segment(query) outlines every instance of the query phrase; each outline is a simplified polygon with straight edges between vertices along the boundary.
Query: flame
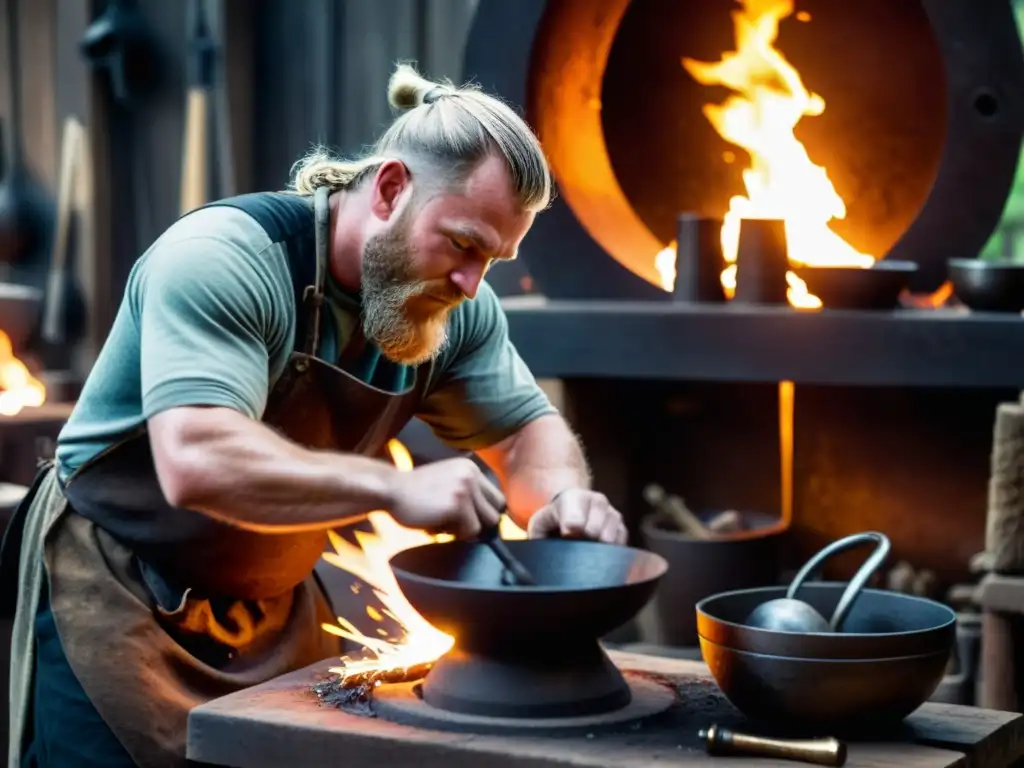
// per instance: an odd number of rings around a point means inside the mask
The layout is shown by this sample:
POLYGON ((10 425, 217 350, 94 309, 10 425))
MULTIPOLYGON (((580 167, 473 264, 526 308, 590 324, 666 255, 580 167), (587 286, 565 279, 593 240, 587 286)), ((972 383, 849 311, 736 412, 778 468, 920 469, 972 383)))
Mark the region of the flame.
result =
MULTIPOLYGON (((335 552, 324 552, 323 559, 366 583, 383 607, 382 611, 371 605, 366 606, 366 615, 377 624, 388 618, 401 628, 401 637, 389 637, 383 628, 378 629, 376 636, 363 634, 349 618, 337 617, 337 625, 322 624, 325 631, 359 644, 364 650, 364 658, 342 657, 343 666, 331 668, 331 672, 341 675, 343 679, 380 671, 404 670, 432 663, 449 651, 455 640, 426 622, 409 604, 399 588, 389 564, 390 558, 402 550, 428 543, 450 541, 452 537, 446 534, 435 535, 401 526, 386 511, 373 511, 367 517, 374 532, 354 531, 358 546, 352 544, 333 531, 328 533, 335 552)), ((401 471, 412 471, 413 460, 407 448, 399 440, 390 440, 387 447, 393 463, 401 471)), ((500 524, 501 535, 507 539, 525 539, 527 534, 505 515, 500 524)))
POLYGON ((14 355, 11 341, 8 335, 0 329, 0 416, 12 416, 18 414, 24 407, 39 407, 46 401, 45 385, 31 375, 25 364, 14 355))
MULTIPOLYGON (((734 92, 721 104, 705 104, 703 113, 722 138, 747 151, 750 165, 741 173, 747 194, 733 196, 722 224, 721 241, 726 267, 720 278, 727 297, 732 298, 736 285, 736 259, 741 219, 771 218, 785 220, 789 262, 805 265, 871 267, 876 258, 856 250, 828 227, 831 220, 846 218, 846 205, 832 184, 825 169, 813 162, 793 131, 803 116, 818 116, 826 109, 823 97, 807 91, 798 72, 774 46, 780 20, 793 14, 793 0, 736 0, 742 7, 732 13, 737 51, 724 53, 719 63, 705 63, 684 57, 681 64, 699 84, 725 86, 734 92)), ((787 272, 788 300, 795 308, 820 309, 821 302, 793 272, 787 272)), ((672 290, 675 279, 675 243, 654 257, 665 290, 672 290)), ((797 14, 797 20, 810 21, 809 14, 797 14)))

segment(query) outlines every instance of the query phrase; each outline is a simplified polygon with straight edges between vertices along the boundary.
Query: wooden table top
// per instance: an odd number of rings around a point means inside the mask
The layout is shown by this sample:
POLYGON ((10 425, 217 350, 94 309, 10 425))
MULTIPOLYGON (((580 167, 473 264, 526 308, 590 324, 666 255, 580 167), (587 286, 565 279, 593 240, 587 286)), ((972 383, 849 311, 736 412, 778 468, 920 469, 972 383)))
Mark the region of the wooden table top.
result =
MULTIPOLYGON (((726 706, 704 663, 614 651, 609 654, 620 668, 706 686, 707 696, 720 698, 720 703, 694 702, 685 724, 676 732, 663 729, 654 740, 641 735, 600 735, 593 737, 496 736, 433 731, 349 713, 321 705, 310 689, 338 661, 331 659, 195 708, 189 718, 189 758, 237 768, 268 768, 281 765, 324 766, 376 764, 397 768, 479 768, 564 768, 568 766, 648 768, 655 766, 687 766, 695 768, 792 768, 800 763, 761 758, 708 756, 697 744, 696 729, 709 725, 715 706, 726 706)), ((1024 715, 963 706, 927 703, 907 718, 904 741, 850 742, 846 767, 855 768, 1007 768, 1024 753, 1024 715)))

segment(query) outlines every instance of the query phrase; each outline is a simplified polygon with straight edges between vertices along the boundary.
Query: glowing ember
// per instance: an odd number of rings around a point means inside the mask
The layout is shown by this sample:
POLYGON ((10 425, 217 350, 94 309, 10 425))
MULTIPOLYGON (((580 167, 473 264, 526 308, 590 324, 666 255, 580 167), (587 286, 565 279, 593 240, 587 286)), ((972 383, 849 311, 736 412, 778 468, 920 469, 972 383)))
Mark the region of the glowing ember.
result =
MULTIPOLYGON (((364 634, 347 618, 337 616, 337 625, 323 624, 323 630, 359 644, 364 650, 363 658, 342 657, 343 666, 330 669, 347 680, 354 677, 364 678, 375 673, 420 668, 430 664, 443 655, 452 647, 454 639, 426 622, 412 607, 401 593, 389 564, 389 559, 400 551, 423 544, 452 540, 449 535, 433 535, 401 526, 386 511, 373 511, 367 518, 374 532, 353 531, 359 546, 352 544, 332 531, 329 536, 335 552, 322 555, 327 562, 353 575, 369 586, 383 608, 366 605, 366 615, 377 624, 389 619, 401 628, 402 637, 390 637, 382 626, 374 636, 364 634)), ((413 467, 412 457, 399 440, 391 440, 388 445, 389 454, 399 471, 410 471, 413 467)), ((505 515, 501 522, 501 535, 507 539, 524 539, 527 535, 505 515)))
POLYGON ((0 415, 11 416, 18 414, 24 407, 38 407, 44 404, 46 397, 46 390, 44 384, 32 376, 25 364, 15 356, 9 336, 0 330, 0 415))
MULTIPOLYGON (((870 267, 876 258, 857 251, 828 227, 830 220, 846 218, 846 205, 834 188, 824 168, 813 163, 793 130, 802 117, 822 115, 826 104, 821 96, 808 92, 797 71, 774 46, 780 20, 793 14, 793 0, 736 0, 743 8, 732 13, 737 51, 725 53, 719 62, 710 64, 683 57, 682 65, 699 84, 725 86, 734 92, 721 105, 706 104, 702 111, 722 138, 747 151, 751 165, 742 172, 746 194, 731 198, 720 235, 726 266, 721 278, 727 298, 734 295, 736 283, 736 258, 740 224, 743 218, 785 219, 790 261, 802 265, 870 267)), ((789 302, 796 308, 819 309, 821 302, 794 273, 787 273, 789 302)), ((655 263, 667 291, 675 286, 675 243, 656 255, 655 263)), ((800 21, 810 21, 809 13, 795 16, 800 21)))

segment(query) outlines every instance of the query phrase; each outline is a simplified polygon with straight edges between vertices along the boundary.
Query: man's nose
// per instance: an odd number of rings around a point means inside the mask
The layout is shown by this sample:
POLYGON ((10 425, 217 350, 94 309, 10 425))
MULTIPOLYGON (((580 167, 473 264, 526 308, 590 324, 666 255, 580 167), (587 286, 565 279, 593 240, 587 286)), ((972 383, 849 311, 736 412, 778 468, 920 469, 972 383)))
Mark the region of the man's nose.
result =
POLYGON ((474 299, 477 293, 485 271, 482 264, 473 263, 460 266, 450 274, 450 279, 453 284, 459 288, 468 299, 474 299))

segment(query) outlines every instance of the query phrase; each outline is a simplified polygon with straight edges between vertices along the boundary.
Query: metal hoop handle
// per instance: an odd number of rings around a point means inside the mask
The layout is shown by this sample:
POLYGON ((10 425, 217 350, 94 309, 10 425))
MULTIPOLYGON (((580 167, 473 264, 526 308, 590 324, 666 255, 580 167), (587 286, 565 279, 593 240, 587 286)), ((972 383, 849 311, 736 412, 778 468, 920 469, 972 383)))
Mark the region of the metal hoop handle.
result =
POLYGON ((786 598, 793 599, 805 580, 827 559, 867 542, 876 542, 876 548, 850 581, 839 601, 829 623, 831 631, 837 631, 845 619, 861 590, 873 574, 885 560, 890 550, 890 541, 884 534, 877 532, 867 532, 852 535, 834 542, 822 549, 807 562, 796 575, 786 593, 786 598))

